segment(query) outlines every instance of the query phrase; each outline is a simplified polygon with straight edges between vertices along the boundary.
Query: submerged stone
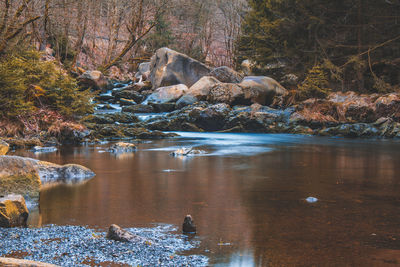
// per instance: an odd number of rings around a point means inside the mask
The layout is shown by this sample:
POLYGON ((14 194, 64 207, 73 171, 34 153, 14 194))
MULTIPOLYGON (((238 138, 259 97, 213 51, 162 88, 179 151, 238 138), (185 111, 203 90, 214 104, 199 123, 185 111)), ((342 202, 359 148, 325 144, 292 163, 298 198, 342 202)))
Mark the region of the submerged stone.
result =
POLYGON ((194 225, 194 220, 193 220, 191 215, 187 215, 184 219, 183 226, 182 225, 183 233, 192 234, 196 233, 197 231, 195 223, 194 225))

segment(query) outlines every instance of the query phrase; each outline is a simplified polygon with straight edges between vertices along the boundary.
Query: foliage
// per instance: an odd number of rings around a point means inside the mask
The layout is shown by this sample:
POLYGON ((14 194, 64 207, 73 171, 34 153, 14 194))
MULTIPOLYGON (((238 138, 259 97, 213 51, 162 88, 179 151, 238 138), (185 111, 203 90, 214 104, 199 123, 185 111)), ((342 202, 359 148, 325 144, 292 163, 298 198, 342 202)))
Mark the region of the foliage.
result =
POLYGON ((329 83, 328 78, 326 73, 321 66, 317 65, 310 69, 305 79, 301 85, 299 85, 299 98, 302 100, 310 98, 325 98, 331 90, 329 87, 329 83))
MULTIPOLYGON (((339 90, 353 90, 361 92, 376 92, 378 87, 382 86, 382 79, 388 85, 393 86, 400 83, 400 63, 398 59, 400 55, 400 25, 398 21, 400 17, 400 5, 398 1, 370 0, 340 0, 336 1, 314 0, 249 0, 250 10, 245 19, 242 29, 242 34, 238 41, 237 60, 251 59, 261 66, 284 63, 286 73, 294 73, 304 78, 308 69, 322 62, 329 62, 330 77, 329 82, 334 82, 339 90)), ((266 75, 270 71, 264 68, 266 75)))
POLYGON ((91 94, 87 91, 79 91, 76 80, 63 71, 61 67, 57 66, 55 62, 40 61, 40 53, 33 50, 29 50, 5 56, 0 61, 0 109, 3 119, 11 119, 19 116, 36 112, 39 108, 43 108, 59 112, 62 116, 71 117, 92 112, 93 107, 90 103, 91 94))

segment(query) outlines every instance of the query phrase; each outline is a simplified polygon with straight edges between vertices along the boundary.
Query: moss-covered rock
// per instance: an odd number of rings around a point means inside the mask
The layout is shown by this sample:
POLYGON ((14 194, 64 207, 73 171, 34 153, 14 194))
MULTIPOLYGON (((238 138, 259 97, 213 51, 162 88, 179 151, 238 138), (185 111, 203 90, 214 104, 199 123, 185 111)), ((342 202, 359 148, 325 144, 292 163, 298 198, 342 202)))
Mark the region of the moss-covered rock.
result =
POLYGON ((19 194, 33 198, 38 198, 41 185, 41 181, 38 173, 33 161, 26 160, 15 158, 16 157, 0 156, 0 195, 19 194))
POLYGON ((20 195, 8 195, 0 198, 0 227, 6 228, 15 227, 26 226, 26 224, 29 214, 24 198, 20 195))

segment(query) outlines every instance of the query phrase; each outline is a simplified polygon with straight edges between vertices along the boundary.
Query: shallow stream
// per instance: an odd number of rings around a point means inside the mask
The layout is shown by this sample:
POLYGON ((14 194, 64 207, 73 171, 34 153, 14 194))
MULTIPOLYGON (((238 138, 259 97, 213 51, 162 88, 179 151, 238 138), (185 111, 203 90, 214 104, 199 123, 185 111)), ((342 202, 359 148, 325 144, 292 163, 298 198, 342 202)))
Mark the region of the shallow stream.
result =
POLYGON ((81 185, 53 187, 41 192, 40 211, 31 215, 31 226, 40 226, 49 224, 66 225, 86 225, 93 228, 105 229, 111 224, 117 224, 123 227, 151 227, 159 223, 181 226, 185 214, 192 214, 198 229, 198 237, 201 241, 201 247, 192 253, 207 255, 212 265, 254 266, 394 266, 400 263, 400 142, 380 140, 355 140, 279 134, 241 134, 182 133, 180 138, 139 143, 137 152, 115 155, 104 151, 110 144, 74 147, 66 146, 53 153, 39 154, 23 151, 16 153, 22 155, 62 164, 77 163, 88 167, 96 173, 95 178, 81 185), (174 157, 169 154, 180 147, 194 147, 207 153, 191 157, 174 157))

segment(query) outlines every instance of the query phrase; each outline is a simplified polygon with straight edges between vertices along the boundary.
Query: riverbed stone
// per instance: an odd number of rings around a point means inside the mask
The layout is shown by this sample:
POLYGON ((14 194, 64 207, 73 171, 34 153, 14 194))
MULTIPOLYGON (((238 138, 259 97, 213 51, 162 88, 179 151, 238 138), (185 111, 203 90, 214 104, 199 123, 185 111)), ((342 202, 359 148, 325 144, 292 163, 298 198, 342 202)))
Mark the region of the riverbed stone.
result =
POLYGON ((9 258, 0 257, 0 266, 11 267, 57 267, 57 265, 56 265, 45 263, 35 261, 19 259, 9 258))
POLYGON ((113 224, 109 227, 109 229, 106 238, 107 238, 111 240, 122 242, 138 242, 143 241, 143 238, 133 234, 117 225, 113 224))
POLYGON ((0 141, 0 156, 3 155, 7 154, 7 153, 9 150, 9 144, 1 140, 0 141))
POLYGON ((121 142, 117 142, 119 143, 114 144, 110 147, 108 151, 114 153, 127 153, 136 151, 136 145, 135 145, 131 143, 121 142))
POLYGON ((184 219, 184 220, 182 227, 183 233, 190 233, 192 234, 197 232, 197 229, 193 219, 191 215, 187 215, 184 219))
POLYGON ((154 111, 154 110, 153 106, 149 105, 139 104, 138 105, 128 106, 122 108, 122 112, 135 113, 153 113, 154 111))
POLYGON ((25 201, 24 197, 20 195, 12 194, 6 196, 0 197, 0 227, 6 228, 15 227, 25 227, 26 225, 29 214, 25 201))
POLYGON ((210 92, 211 89, 216 85, 220 83, 221 82, 214 77, 210 76, 204 76, 191 86, 185 95, 189 95, 194 97, 199 101, 205 101, 210 92))

